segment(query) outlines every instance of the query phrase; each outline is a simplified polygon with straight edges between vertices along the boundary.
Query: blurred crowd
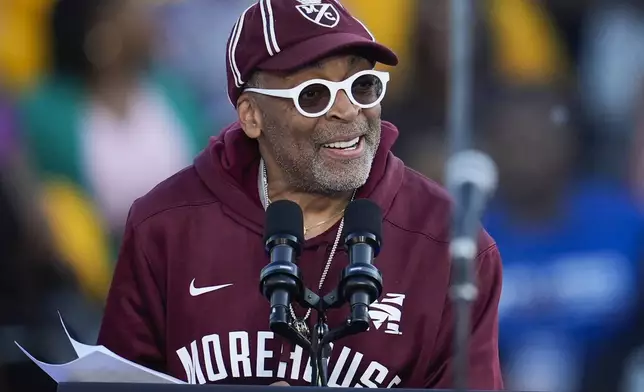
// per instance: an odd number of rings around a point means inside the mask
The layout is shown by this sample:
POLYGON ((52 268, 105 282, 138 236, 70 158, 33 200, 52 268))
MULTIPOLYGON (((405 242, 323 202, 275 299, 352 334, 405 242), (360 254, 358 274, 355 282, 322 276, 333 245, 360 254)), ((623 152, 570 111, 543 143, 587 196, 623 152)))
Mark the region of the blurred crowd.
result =
MULTIPOLYGON (((165 178, 191 163, 193 156, 236 115, 225 94, 225 46, 232 24, 252 0, 0 0, 0 391, 54 391, 54 384, 14 346, 15 339, 39 359, 60 364, 73 358, 56 314, 60 311, 74 336, 87 343, 94 343, 123 228, 131 203, 165 178)), ((500 311, 502 360, 507 389, 566 392, 589 391, 644 392, 644 113, 644 3, 636 0, 475 0, 475 144, 491 154, 500 169, 500 185, 483 222, 499 245, 504 261, 504 285, 500 311)), ((390 70, 392 80, 382 116, 397 125, 402 133, 394 151, 410 166, 441 183, 448 151, 449 37, 448 0, 342 0, 345 5, 372 30, 376 38, 398 52, 402 65, 390 70)))

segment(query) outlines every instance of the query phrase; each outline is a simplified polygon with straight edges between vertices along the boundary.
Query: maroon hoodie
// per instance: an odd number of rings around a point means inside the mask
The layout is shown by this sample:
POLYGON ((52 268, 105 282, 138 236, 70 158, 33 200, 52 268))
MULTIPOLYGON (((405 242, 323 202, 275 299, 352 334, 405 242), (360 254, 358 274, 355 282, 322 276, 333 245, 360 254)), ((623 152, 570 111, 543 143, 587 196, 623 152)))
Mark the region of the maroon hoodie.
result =
MULTIPOLYGON (((272 333, 268 328, 269 302, 259 293, 259 272, 268 262, 262 241, 265 212, 260 203, 257 180, 260 155, 256 141, 247 138, 237 123, 230 126, 195 160, 195 164, 168 179, 133 204, 127 223, 126 232, 107 303, 99 342, 121 356, 191 383, 250 384, 267 385, 281 379, 293 385, 308 385, 311 377, 306 353, 272 333)), ((376 263, 384 278, 383 296, 369 308, 373 325, 368 332, 335 342, 329 364, 329 386, 368 387, 451 388, 452 372, 453 312, 448 295, 450 264, 448 256, 449 198, 438 185, 408 168, 389 151, 399 133, 394 126, 383 121, 382 139, 368 182, 356 195, 376 202, 383 211, 383 246, 376 263)), ((494 241, 483 232, 477 262, 479 297, 473 307, 470 380, 472 388, 492 390, 502 389, 497 340, 497 310, 501 287, 501 260, 494 241)), ((307 287, 316 289, 337 232, 337 225, 324 234, 306 241, 299 264, 307 287)), ((347 253, 339 247, 322 290, 323 294, 337 286, 341 272, 348 263, 347 253)), ((330 327, 341 325, 349 313, 346 307, 327 313, 330 327)), ((297 316, 302 317, 306 311, 294 305, 297 316)))

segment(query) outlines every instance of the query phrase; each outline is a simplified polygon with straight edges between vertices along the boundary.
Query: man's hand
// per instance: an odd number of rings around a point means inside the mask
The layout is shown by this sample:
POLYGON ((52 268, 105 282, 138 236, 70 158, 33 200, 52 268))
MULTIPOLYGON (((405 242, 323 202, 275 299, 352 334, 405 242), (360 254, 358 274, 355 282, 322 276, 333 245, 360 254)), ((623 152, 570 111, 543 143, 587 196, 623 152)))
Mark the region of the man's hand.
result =
POLYGON ((276 382, 272 384, 269 385, 271 386, 290 386, 290 384, 289 384, 285 381, 279 381, 277 382, 276 382))

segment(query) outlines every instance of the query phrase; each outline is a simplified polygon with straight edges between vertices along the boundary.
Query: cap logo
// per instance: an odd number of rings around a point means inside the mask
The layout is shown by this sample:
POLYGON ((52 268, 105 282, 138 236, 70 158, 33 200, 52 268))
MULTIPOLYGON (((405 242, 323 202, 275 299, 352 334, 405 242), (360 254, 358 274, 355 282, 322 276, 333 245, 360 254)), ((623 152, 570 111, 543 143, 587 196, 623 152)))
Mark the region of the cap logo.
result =
POLYGON ((308 20, 322 27, 333 28, 337 26, 340 20, 340 15, 336 8, 331 4, 322 2, 322 0, 296 0, 301 4, 296 6, 299 12, 308 20))

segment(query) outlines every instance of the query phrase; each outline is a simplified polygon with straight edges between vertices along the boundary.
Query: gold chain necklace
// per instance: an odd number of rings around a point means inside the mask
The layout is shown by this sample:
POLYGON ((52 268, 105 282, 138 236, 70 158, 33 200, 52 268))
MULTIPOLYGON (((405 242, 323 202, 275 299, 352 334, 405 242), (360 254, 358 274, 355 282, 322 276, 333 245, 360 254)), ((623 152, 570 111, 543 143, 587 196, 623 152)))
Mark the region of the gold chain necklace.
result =
POLYGON ((337 213, 333 215, 327 219, 308 227, 304 226, 304 236, 306 236, 307 232, 312 229, 316 228, 336 218, 344 213, 345 209, 343 209, 337 213))

